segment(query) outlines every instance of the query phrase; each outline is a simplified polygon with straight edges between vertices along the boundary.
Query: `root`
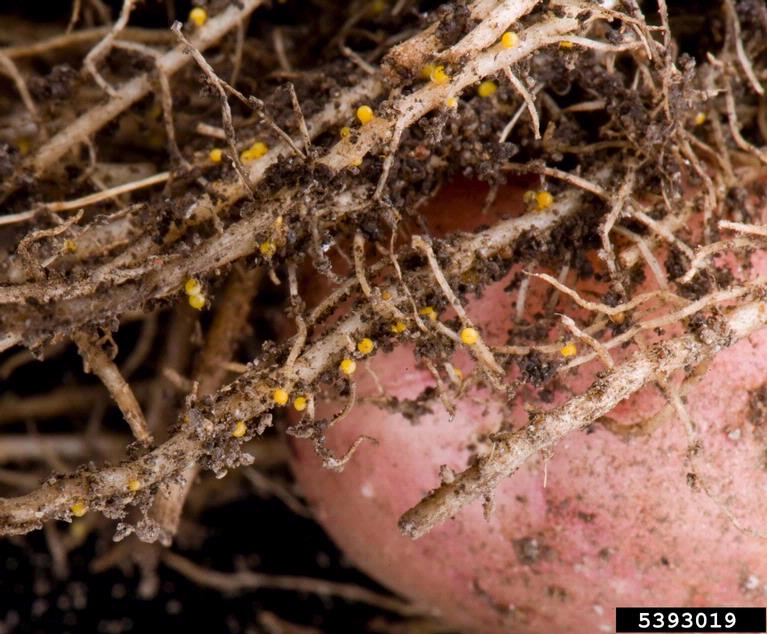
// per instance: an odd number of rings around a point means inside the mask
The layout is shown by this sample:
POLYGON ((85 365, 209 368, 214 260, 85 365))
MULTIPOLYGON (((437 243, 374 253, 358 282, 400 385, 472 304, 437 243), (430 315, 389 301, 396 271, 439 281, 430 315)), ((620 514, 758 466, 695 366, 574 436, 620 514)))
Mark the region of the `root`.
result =
POLYGON ((741 533, 762 539, 767 538, 767 532, 753 529, 744 525, 737 518, 730 507, 712 492, 707 480, 703 478, 698 467, 704 456, 704 447, 697 434, 694 423, 690 416, 678 391, 665 380, 661 378, 658 382, 666 397, 685 428, 688 439, 688 457, 691 467, 691 472, 686 476, 690 485, 695 488, 700 487, 704 492, 714 503, 733 526, 741 533))
POLYGON ((313 578, 269 575, 247 571, 224 573, 201 567, 189 560, 170 551, 166 551, 162 558, 164 563, 201 586, 210 587, 226 593, 268 589, 276 589, 294 592, 315 594, 324 597, 334 597, 353 602, 362 602, 400 615, 407 616, 422 613, 414 607, 398 599, 375 593, 355 585, 338 583, 313 578))
MULTIPOLYGON (((160 446, 140 458, 84 476, 72 477, 48 483, 36 491, 21 497, 0 499, 0 512, 6 519, 0 534, 24 533, 34 529, 45 519, 56 517, 69 517, 69 507, 77 501, 87 500, 91 509, 105 508, 106 501, 122 496, 126 482, 139 472, 146 487, 159 483, 199 463, 206 456, 206 449, 214 440, 228 435, 228 428, 220 424, 226 421, 258 419, 271 409, 273 386, 275 382, 289 390, 294 385, 313 385, 328 368, 335 368, 339 355, 347 350, 349 340, 356 341, 370 334, 375 325, 356 311, 341 320, 335 328, 305 349, 289 371, 283 368, 276 372, 271 367, 251 369, 219 392, 211 406, 198 405, 190 407, 186 415, 189 422, 160 446)), ((479 258, 491 257, 531 231, 544 235, 553 229, 561 219, 577 209, 576 200, 564 197, 557 209, 540 214, 505 221, 483 232, 469 236, 456 245, 455 256, 445 276, 455 277, 470 269, 479 258)), ((404 286, 424 293, 429 287, 427 281, 432 275, 431 269, 408 272, 402 279, 404 286)), ((391 304, 402 309, 413 301, 412 297, 393 284, 387 288, 391 304)))
POLYGON ((103 78, 98 71, 96 66, 110 51, 117 35, 124 29, 128 22, 130 15, 135 4, 135 0, 123 0, 122 7, 118 19, 114 24, 111 29, 99 43, 88 53, 83 62, 84 67, 88 71, 99 86, 112 97, 117 97, 116 92, 103 78))
POLYGON ((142 445, 147 446, 152 443, 152 437, 148 429, 146 421, 137 400, 130 387, 121 374, 119 370, 97 343, 90 340, 88 336, 82 333, 78 333, 73 338, 83 359, 86 372, 91 372, 98 376, 112 396, 120 409, 134 436, 142 445))
POLYGON ((47 203, 33 210, 0 216, 0 225, 12 224, 27 221, 33 219, 35 215, 43 211, 54 213, 68 212, 81 209, 121 195, 166 182, 170 177, 170 172, 162 172, 152 176, 106 189, 99 192, 72 200, 47 203))
POLYGON ((563 325, 577 338, 584 342, 594 350, 608 370, 613 370, 615 365, 607 349, 594 338, 590 335, 579 328, 571 318, 565 315, 560 315, 563 325))
POLYGON ((725 318, 727 336, 706 345, 692 335, 687 335, 650 347, 651 356, 639 353, 594 384, 585 392, 552 411, 537 415, 528 426, 516 432, 500 434, 494 439, 492 451, 473 466, 457 475, 452 483, 442 485, 401 517, 399 525, 402 532, 413 539, 418 539, 456 513, 461 507, 488 494, 500 480, 513 474, 531 457, 540 451, 551 448, 564 436, 591 423, 608 412, 617 404, 641 388, 659 374, 667 374, 688 365, 693 367, 708 359, 719 349, 747 336, 767 323, 767 308, 763 302, 757 300, 735 310, 725 318))
POLYGON ((600 236, 602 243, 602 250, 599 255, 606 263, 612 282, 621 292, 624 298, 628 295, 623 282, 619 277, 619 271, 609 235, 613 227, 624 212, 627 201, 634 188, 636 170, 635 166, 630 166, 612 203, 611 209, 600 228, 600 236))
POLYGON ((223 83, 202 55, 181 32, 181 22, 175 22, 171 29, 176 36, 185 46, 207 77, 211 84, 215 87, 219 94, 220 100, 223 126, 229 147, 232 162, 243 183, 254 196, 255 192, 254 186, 250 181, 239 154, 234 126, 232 118, 232 113, 226 90, 223 83))
MULTIPOLYGON (((414 247, 424 253, 428 260, 432 273, 448 301, 458 316, 464 328, 475 328, 458 299, 455 295, 437 261, 431 246, 421 236, 414 236, 412 242, 414 247)), ((502 375, 503 370, 494 358, 491 352, 479 334, 477 334, 477 341, 471 346, 476 355, 477 360, 490 372, 502 375)))
MULTIPOLYGON (((38 150, 36 154, 28 160, 26 166, 39 176, 43 174, 73 148, 80 144, 150 92, 152 84, 148 75, 144 74, 131 80, 116 90, 114 95, 103 105, 97 106, 82 115, 67 127, 59 132, 38 150)), ((196 50, 203 51, 217 42, 230 30, 262 4, 262 0, 243 0, 240 7, 232 6, 210 20, 196 35, 192 42, 196 50)), ((171 76, 183 67, 189 59, 179 47, 157 59, 157 65, 166 76, 171 76)))
MULTIPOLYGON (((555 410, 536 414, 525 429, 495 435, 489 455, 442 486, 402 518, 401 530, 417 538, 474 499, 492 500, 492 488, 539 451, 549 452, 564 435, 604 418, 613 406, 646 384, 683 367, 700 367, 720 350, 764 325, 764 279, 729 279, 710 264, 722 252, 747 264, 748 251, 763 248, 767 230, 751 218, 750 201, 764 166, 763 55, 754 53, 752 26, 732 0, 723 7, 730 34, 722 50, 698 55, 698 67, 677 49, 665 1, 649 22, 634 4, 628 12, 583 2, 501 2, 486 0, 444 7, 418 32, 401 1, 370 31, 362 9, 342 10, 329 50, 308 62, 291 29, 275 27, 264 54, 248 45, 247 21, 261 0, 236 2, 185 35, 179 22, 161 36, 127 26, 135 1, 124 0, 118 21, 104 28, 74 31, 84 7, 75 1, 66 34, 0 50, 0 67, 15 88, 7 98, 32 134, 30 155, 8 150, 0 230, 0 353, 14 346, 61 351, 70 339, 107 390, 76 387, 84 399, 113 397, 139 444, 124 461, 52 478, 28 495, 0 500, 0 534, 25 533, 84 506, 123 519, 117 534, 170 544, 177 531, 184 505, 201 468, 219 475, 253 460, 245 443, 267 432, 277 412, 275 387, 301 398, 302 422, 291 430, 308 438, 328 469, 341 470, 365 438, 358 438, 342 457, 325 447, 325 432, 351 415, 357 397, 355 383, 337 369, 342 358, 366 359, 357 343, 369 337, 382 351, 410 342, 437 384, 436 393, 451 416, 469 388, 488 387, 510 399, 526 378, 507 380, 513 355, 541 356, 558 376, 596 359, 606 368, 592 387, 555 410), (81 64, 108 96, 76 117, 41 102, 28 58, 49 56, 96 42, 81 64), (491 226, 435 239, 419 211, 438 188, 457 174, 484 179, 489 187, 482 212, 491 226), (510 272, 528 269, 516 288, 515 325, 506 341, 490 348, 471 315, 468 298, 510 272), (545 195, 518 217, 493 220, 489 210, 509 211, 502 186, 509 174, 537 175, 545 195), (141 318, 121 368, 87 333, 111 331, 141 318), (115 47, 153 66, 118 85, 119 72, 102 77, 97 67, 115 47), (296 333, 275 343, 248 328, 273 314, 277 294, 296 333), (583 352, 562 363, 561 345, 540 334, 558 319, 567 333, 584 344, 583 352), (329 421, 316 418, 315 401, 348 390, 346 406, 329 421), (540 318, 528 318, 532 276, 551 286, 540 318), (130 166, 104 164, 135 151, 147 154, 135 175, 110 182, 107 177, 130 166), (241 160, 244 139, 268 139, 268 153, 254 161, 241 160), (459 346, 475 359, 477 370, 464 379, 450 361, 459 346), (578 290, 584 278, 609 279, 612 289, 600 297, 578 290), (312 267, 338 286, 327 291, 306 279, 312 267), (139 137, 132 125, 158 136, 160 144, 135 138, 130 148, 119 135, 139 137), (153 89, 163 110, 142 120, 153 89), (426 306, 455 311, 457 319, 447 323, 426 306), (192 58, 205 77, 199 92, 193 69, 182 70, 192 58), (622 364, 612 353, 625 344, 635 354, 622 364), (652 274, 655 290, 638 292, 645 270, 652 274), (152 354, 162 325, 168 332, 159 355, 152 354), (702 245, 688 228, 703 218, 702 245), (233 30, 231 46, 206 53, 233 30), (372 119, 354 116, 361 104, 370 107, 372 119), (642 338, 651 330, 661 341, 646 347, 642 338), (213 311, 212 323, 186 305, 213 311), (151 45, 176 45, 160 53, 151 45)), ((69 436, 53 448, 44 433, 7 444, 33 460, 63 467, 62 457, 86 458, 85 440, 69 436)), ((83 411, 55 390, 26 400, 30 411, 41 417, 83 411)), ((2 423, 25 418, 16 399, 3 399, 2 423)), ((32 357, 13 352, 0 366, 4 378, 32 357)), ((678 391, 667 384, 668 410, 684 418, 678 391)), ((24 153, 26 148, 7 118, 0 129, 24 153)), ((60 538, 48 528, 49 541, 63 570, 60 538)), ((73 87, 79 101, 92 95, 94 85, 73 87)), ((92 439, 112 450, 112 438, 98 434, 92 439)), ((99 404, 91 426, 95 430, 105 407, 99 404)))
POLYGON ((505 68, 504 72, 507 78, 512 85, 521 95, 526 106, 532 122, 534 132, 534 136, 537 140, 541 138, 540 131, 540 122, 536 108, 532 97, 527 89, 524 85, 514 74, 510 68, 505 68))

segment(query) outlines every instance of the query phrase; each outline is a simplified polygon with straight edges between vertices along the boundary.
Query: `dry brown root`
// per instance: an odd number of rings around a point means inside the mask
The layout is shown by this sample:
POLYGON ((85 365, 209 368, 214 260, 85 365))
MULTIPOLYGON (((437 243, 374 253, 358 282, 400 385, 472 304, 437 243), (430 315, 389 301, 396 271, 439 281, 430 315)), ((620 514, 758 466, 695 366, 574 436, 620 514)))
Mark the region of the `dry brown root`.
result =
MULTIPOLYGON (((51 140, 40 148, 27 162, 28 167, 35 175, 41 175, 74 147, 85 140, 143 97, 152 89, 151 79, 148 73, 135 78, 118 89, 105 104, 92 109, 55 135, 51 140)), ((220 40, 225 34, 260 5, 263 0, 245 0, 240 7, 232 6, 208 22, 192 41, 197 49, 204 50, 220 40)), ((179 46, 157 60, 157 65, 166 76, 171 76, 191 60, 179 46)))
MULTIPOLYGON (((239 420, 258 420, 273 408, 272 391, 278 385, 291 394, 298 385, 311 386, 329 369, 337 367, 340 358, 348 348, 348 340, 357 341, 378 328, 378 324, 361 313, 351 313, 327 334, 316 341, 301 354, 288 373, 284 368, 270 367, 246 372, 218 393, 210 406, 195 405, 186 414, 188 420, 173 437, 144 456, 115 467, 49 482, 43 488, 20 498, 0 500, 0 515, 5 519, 0 532, 7 534, 23 533, 36 528, 46 519, 54 517, 68 518, 73 504, 80 503, 109 514, 119 513, 120 506, 130 501, 127 485, 133 479, 139 479, 144 488, 149 488, 196 464, 207 461, 203 458, 220 443, 237 444, 231 437, 232 426, 239 420), (109 507, 117 500, 117 509, 109 507)), ((451 277, 467 271, 479 260, 491 257, 531 231, 543 236, 554 228, 558 222, 577 211, 579 198, 575 196, 565 197, 552 210, 504 222, 482 233, 465 237, 455 248, 451 277)), ((429 287, 424 283, 432 273, 429 268, 406 275, 405 284, 412 290, 420 288, 421 294, 429 287)), ((388 286, 390 305, 406 308, 410 299, 396 286, 388 286)), ((233 456, 224 464, 208 464, 215 470, 224 470, 242 460, 249 462, 248 456, 233 456)))
MULTIPOLYGON (((199 358, 197 369, 193 378, 196 384, 196 392, 199 397, 204 397, 213 393, 225 382, 226 374, 224 363, 231 359, 239 341, 246 329, 251 303, 260 283, 261 275, 259 269, 247 271, 233 271, 230 282, 225 290, 221 308, 217 313, 208 333, 208 338, 199 358)), ((149 515, 157 522, 161 542, 165 545, 169 545, 177 531, 186 497, 198 474, 199 468, 195 463, 179 474, 178 480, 167 484, 157 497, 149 515)))
MULTIPOLYGON (((391 327, 404 327, 408 340, 450 350, 463 343, 461 332, 475 329, 464 308, 469 295, 520 264, 553 287, 547 318, 590 348, 559 369, 560 373, 599 357, 607 372, 590 390, 515 432, 495 437, 492 454, 443 485, 401 519, 403 532, 417 538, 472 499, 490 496, 494 485, 539 451, 549 450, 563 435, 592 423, 640 387, 685 365, 696 366, 764 324, 764 281, 735 282, 716 278, 718 254, 740 254, 763 243, 765 231, 736 182, 758 180, 766 150, 750 130, 759 130, 764 63, 742 40, 753 26, 742 23, 731 1, 724 8, 736 41, 697 67, 684 57, 675 57, 665 9, 660 28, 650 27, 636 6, 628 12, 580 2, 509 2, 485 0, 447 6, 436 21, 404 39, 394 32, 370 52, 359 53, 344 40, 361 15, 350 14, 338 33, 338 58, 302 73, 294 68, 282 31, 275 31, 275 77, 289 77, 287 88, 259 102, 246 87, 242 23, 262 2, 245 0, 224 10, 188 36, 173 27, 183 45, 162 53, 120 39, 137 36, 125 19, 106 30, 0 51, 0 59, 30 117, 41 120, 40 145, 16 167, 3 195, 13 205, 0 217, 6 266, 0 273, 0 352, 20 344, 34 349, 72 339, 116 402, 142 445, 155 435, 162 443, 134 453, 116 467, 88 468, 49 480, 28 495, 0 500, 0 534, 22 533, 89 507, 121 520, 119 537, 134 531, 143 541, 171 540, 195 474, 203 467, 220 474, 253 460, 242 445, 270 428, 278 394, 304 395, 306 414, 296 429, 312 440, 328 468, 341 469, 362 438, 341 458, 324 447, 324 429, 343 422, 356 398, 353 382, 338 376, 341 359, 362 361, 354 345, 366 337, 397 346, 391 327), (59 161, 78 163, 71 149, 89 143, 92 165, 80 176, 98 186, 98 131, 140 102, 155 86, 148 72, 111 89, 107 100, 63 125, 47 123, 25 85, 23 68, 15 59, 101 37, 89 62, 111 49, 149 58, 159 73, 163 126, 170 155, 166 168, 93 192, 58 192, 45 183, 59 161), (151 388, 146 422, 124 372, 84 334, 99 325, 108 336, 129 311, 164 310, 181 297, 190 281, 217 316, 206 333, 176 306, 164 364, 151 388), (438 241, 426 231, 418 212, 443 181, 460 172, 490 180, 489 206, 508 173, 535 174, 542 184, 525 214, 471 234, 456 233, 438 241), (232 355, 263 276, 283 289, 296 334, 243 365, 232 355), (676 334, 617 365, 609 352, 655 328, 683 324, 728 303, 712 336, 676 334), (215 94, 207 120, 193 122, 174 98, 175 80, 193 58, 204 74, 203 89, 215 94), (615 294, 599 298, 583 297, 567 281, 597 243, 615 294), (339 285, 306 310, 302 271, 307 262, 339 285), (211 49, 236 28, 235 56, 227 83, 211 49), (347 405, 330 422, 315 419, 315 399, 345 395, 347 405), (312 100, 311 74, 352 73, 312 100), (571 104, 558 92, 557 73, 577 83, 588 100, 571 104), (593 317, 588 323, 554 312, 560 299, 571 300, 593 317), (646 263, 660 290, 639 293, 633 276, 646 263), (239 154, 261 137, 269 141, 268 154, 248 162, 239 154), (421 311, 432 304, 452 309, 458 319, 448 325, 421 311), (159 395, 169 376, 185 406, 166 406, 159 395), (703 245, 696 247, 686 228, 699 212, 705 225, 703 245), (241 266, 242 276, 216 297, 217 276, 241 266), (205 338, 197 370, 189 373, 190 339, 205 338), (215 162, 199 137, 228 144, 215 162), (579 112, 604 117, 598 131, 580 125, 579 112), (333 268, 331 248, 348 261, 348 277, 333 268), (30 194, 22 176, 40 185, 45 203, 30 194), (373 118, 354 119, 360 105, 370 106, 373 118), (623 57, 636 72, 629 77, 618 63, 623 57), (128 513, 135 505, 142 512, 141 526, 128 513), (684 191, 700 186, 703 203, 684 191), (626 326, 606 337, 606 323, 626 326), (664 271, 659 253, 670 248, 664 271), (241 373, 227 384, 232 367, 241 373), (81 216, 59 215, 84 208, 81 216)), ((556 353, 550 342, 521 338, 491 349, 478 332, 471 348, 479 370, 461 380, 444 352, 424 359, 447 409, 474 384, 513 395, 518 385, 506 383, 506 372, 515 355, 556 353)), ((524 276, 517 290, 517 318, 522 322, 530 276, 524 276)), ((146 357, 146 342, 137 346, 132 369, 146 357)), ((54 393, 38 409, 61 407, 54 393)))
POLYGON ((73 338, 83 359, 87 373, 93 373, 99 377, 118 405, 136 440, 144 446, 149 445, 152 441, 152 437, 148 429, 147 424, 140 406, 130 387, 114 363, 104 351, 98 341, 93 341, 86 333, 76 333, 73 338))

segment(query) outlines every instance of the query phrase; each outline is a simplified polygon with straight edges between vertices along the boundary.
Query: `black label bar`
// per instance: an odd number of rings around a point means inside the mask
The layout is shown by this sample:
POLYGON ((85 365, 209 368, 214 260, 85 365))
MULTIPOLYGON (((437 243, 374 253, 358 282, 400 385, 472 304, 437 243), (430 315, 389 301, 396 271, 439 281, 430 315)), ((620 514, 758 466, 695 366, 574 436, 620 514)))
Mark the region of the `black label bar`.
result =
POLYGON ((762 633, 767 632, 767 617, 765 608, 722 608, 718 607, 700 608, 659 608, 647 607, 643 608, 619 607, 616 611, 616 632, 713 632, 762 633))

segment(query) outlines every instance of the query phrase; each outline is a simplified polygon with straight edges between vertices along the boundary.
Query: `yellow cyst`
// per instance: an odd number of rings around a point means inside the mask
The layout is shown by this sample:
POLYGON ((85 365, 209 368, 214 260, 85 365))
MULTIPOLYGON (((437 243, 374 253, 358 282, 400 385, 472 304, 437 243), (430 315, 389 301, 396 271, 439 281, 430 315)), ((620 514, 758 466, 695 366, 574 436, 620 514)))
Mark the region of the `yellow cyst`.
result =
POLYGON ((307 406, 307 400, 304 396, 299 396, 294 399, 293 405, 295 410, 300 412, 305 410, 307 406))
POLYGON ((455 374, 458 378, 462 380, 463 378, 463 373, 460 368, 454 367, 453 366, 453 370, 455 374))
POLYGON ((141 484, 139 480, 134 478, 135 479, 130 479, 127 484, 127 487, 130 492, 134 492, 138 491, 141 487, 141 484))
POLYGON ((341 361, 339 367, 340 371, 344 374, 349 375, 353 374, 356 370, 356 362, 352 359, 346 358, 341 361))
POLYGON ((446 100, 446 104, 449 108, 453 108, 457 107, 458 103, 458 101, 456 97, 448 97, 446 100))
POLYGON ((345 126, 341 128, 339 133, 342 138, 347 138, 351 135, 351 131, 350 127, 346 126, 345 126))
POLYGON ((87 512, 87 506, 82 502, 76 502, 70 506, 70 510, 71 514, 75 517, 80 517, 84 516, 87 512))
POLYGON ((67 252, 71 253, 75 253, 77 250, 77 245, 75 241, 70 239, 68 239, 64 241, 64 248, 67 252))
POLYGON ((432 321, 435 321, 437 318, 437 314, 433 307, 429 306, 425 306, 419 310, 419 314, 426 317, 432 321))
POLYGON ((386 0, 373 0, 370 6, 370 9, 373 14, 379 14, 383 12, 388 6, 386 0))
POLYGON ((191 10, 189 14, 189 18, 195 25, 199 27, 203 26, 206 22, 208 18, 207 12, 202 7, 196 7, 191 10))
POLYGON ((268 146, 265 142, 257 141, 251 146, 250 150, 255 154, 256 158, 258 158, 264 155, 268 152, 268 146))
POLYGON ((162 134, 156 133, 158 134, 150 134, 147 138, 147 142, 150 148, 157 150, 162 149, 165 145, 165 139, 162 134))
POLYGON ((374 348, 374 342, 369 338, 362 338, 357 344, 357 350, 361 353, 366 355, 372 352, 374 348))
POLYGON ((696 126, 699 126, 706 122, 706 117, 705 113, 701 112, 699 112, 695 115, 694 122, 696 126))
POLYGON ((251 146, 251 147, 241 153, 241 160, 248 162, 259 159, 267 153, 269 149, 266 143, 260 141, 256 141, 251 146))
POLYGON ((502 35, 501 42, 502 47, 507 48, 511 48, 515 47, 518 43, 519 39, 516 33, 512 32, 506 32, 502 35))
POLYGON ((565 40, 559 42, 559 47, 563 49, 570 49, 574 46, 573 42, 565 40))
POLYGON ((479 96, 484 98, 492 96, 497 91, 497 85, 492 80, 486 80, 481 82, 478 88, 477 92, 479 96))
POLYGON ((575 356, 577 353, 577 348, 574 342, 569 342, 559 350, 561 355, 566 358, 575 356))
POLYGON ((259 247, 260 252, 263 256, 267 258, 271 258, 275 254, 276 250, 276 246, 270 241, 264 241, 259 247))
POLYGON ((163 111, 161 104, 155 103, 151 108, 148 113, 149 118, 157 120, 162 115, 163 111))
POLYGON ((202 288, 200 282, 195 278, 189 278, 186 282, 184 288, 186 294, 191 296, 200 294, 202 288))
POLYGON ((477 342, 479 338, 479 334, 477 330, 471 327, 466 327, 461 330, 460 335, 461 340, 464 344, 469 345, 473 345, 477 342))
POLYGON ((424 79, 430 79, 431 75, 435 69, 435 64, 427 63, 422 67, 421 72, 421 77, 424 79))
POLYGON ((213 148, 209 153, 209 160, 214 163, 220 163, 223 157, 223 153, 222 149, 218 148, 213 148))
POLYGON ((436 66, 430 74, 430 78, 432 82, 438 85, 444 85, 450 81, 450 76, 446 72, 444 66, 436 66))
POLYGON ((394 333, 399 334, 405 331, 407 328, 406 324, 403 322, 399 321, 394 323, 391 327, 391 331, 394 333))
POLYGON ((391 293, 387 290, 384 290, 381 295, 383 300, 387 301, 391 299, 392 297, 391 293))
POLYGON ((22 138, 17 141, 17 146, 21 155, 26 156, 29 152, 31 148, 31 144, 29 140, 22 138))
POLYGON ((69 533, 78 545, 87 537, 90 530, 87 522, 74 522, 70 524, 69 533))
POLYGON ((289 398, 289 394, 285 389, 281 388, 276 388, 272 394, 273 400, 276 404, 280 406, 284 406, 288 402, 289 398))
POLYGON ((373 110, 370 106, 366 105, 362 105, 356 110, 356 115, 361 124, 365 125, 366 124, 373 120, 374 116, 373 110))
POLYGON ((205 299, 204 295, 198 294, 188 296, 188 302, 191 307, 197 310, 202 310, 205 305, 205 299))
POLYGON ((247 425, 242 419, 236 422, 232 431, 232 436, 236 438, 242 438, 247 432, 247 425))
POLYGON ((536 203, 538 210, 544 210, 551 206, 554 202, 554 198, 552 194, 546 191, 538 191, 535 197, 536 203))

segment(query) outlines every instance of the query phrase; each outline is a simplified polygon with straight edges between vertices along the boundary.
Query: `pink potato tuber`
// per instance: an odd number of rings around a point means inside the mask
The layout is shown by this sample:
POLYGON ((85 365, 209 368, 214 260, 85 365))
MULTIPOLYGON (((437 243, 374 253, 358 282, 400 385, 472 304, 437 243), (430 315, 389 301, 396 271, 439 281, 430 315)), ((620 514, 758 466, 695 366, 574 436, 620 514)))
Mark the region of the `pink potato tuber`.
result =
MULTIPOLYGON (((451 392, 456 412, 452 420, 437 395, 412 403, 435 380, 407 345, 376 354, 356 371, 357 403, 349 415, 327 432, 327 446, 340 456, 362 435, 378 441, 362 443, 341 474, 324 468, 308 441, 294 440, 293 470, 319 521, 354 563, 393 590, 434 611, 463 631, 529 633, 614 631, 615 606, 763 606, 767 592, 767 541, 755 533, 767 523, 767 428, 763 414, 767 411, 767 332, 759 331, 718 353, 688 387, 671 392, 681 396, 682 410, 673 408, 654 381, 616 406, 608 415, 568 435, 548 452, 536 454, 494 490, 486 518, 480 498, 416 541, 399 531, 397 519, 431 490, 489 450, 491 433, 525 426, 531 412, 550 409, 587 389, 605 365, 598 359, 566 371, 554 372, 545 363, 566 364, 560 351, 510 365, 509 381, 520 377, 520 365, 536 380, 523 383, 510 403, 483 384, 459 396, 451 392), (689 415, 698 443, 693 451, 682 411, 689 415), (375 381, 398 404, 383 398, 375 381)), ((503 345, 520 325, 515 319, 518 286, 507 288, 521 266, 467 301, 466 310, 489 347, 503 345)), ((446 188, 426 212, 435 235, 490 222, 479 210, 484 191, 466 182, 446 188)), ((552 312, 550 284, 532 277, 523 310, 527 327, 553 312, 570 315, 583 327, 589 314, 563 294, 552 312)), ((764 253, 757 250, 736 266, 731 258, 727 264, 737 279, 745 280, 766 272, 764 253)), ((520 214, 524 191, 518 186, 503 189, 492 213, 520 214)), ((566 283, 596 302, 608 285, 578 278, 572 270, 566 283)), ((547 343, 576 342, 579 355, 590 349, 555 321, 547 343)), ((475 364, 465 347, 452 360, 466 380, 475 364)), ((640 349, 633 345, 610 349, 616 363, 640 349)), ((672 324, 660 333, 644 333, 644 343, 682 327, 672 324)), ((652 274, 647 271, 642 291, 658 287, 652 274)), ((598 273, 606 269, 594 252, 587 255, 598 273)), ((320 407, 319 415, 329 416, 344 404, 320 407)), ((678 387, 683 372, 676 372, 667 382, 678 387)), ((528 264, 526 270, 540 272, 544 269, 528 264)), ((631 244, 616 242, 616 251, 631 244)))

